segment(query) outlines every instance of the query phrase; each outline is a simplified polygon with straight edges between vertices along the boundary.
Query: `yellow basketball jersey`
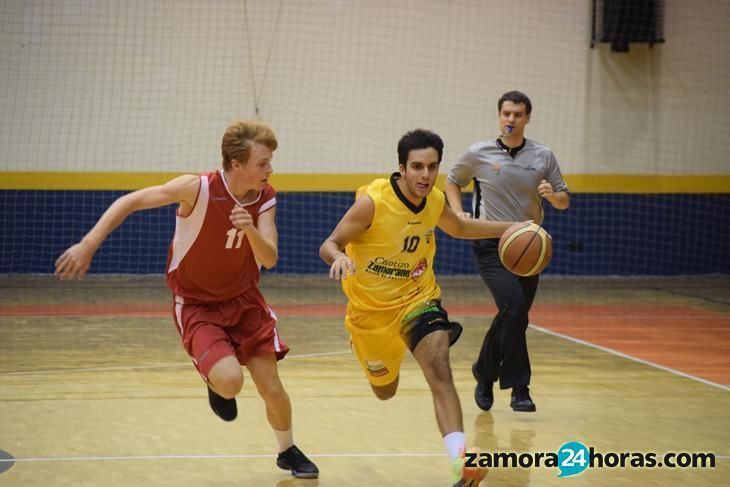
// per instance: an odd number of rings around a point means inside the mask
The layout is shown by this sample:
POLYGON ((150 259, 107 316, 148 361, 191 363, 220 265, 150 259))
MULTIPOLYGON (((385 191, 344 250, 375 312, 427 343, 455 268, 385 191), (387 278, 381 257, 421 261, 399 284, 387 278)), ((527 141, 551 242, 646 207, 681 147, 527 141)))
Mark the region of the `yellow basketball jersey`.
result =
POLYGON ((419 207, 415 207, 402 193, 397 185, 398 173, 394 173, 389 179, 377 179, 357 191, 357 198, 369 196, 374 202, 375 210, 371 226, 356 239, 346 246, 346 252, 355 264, 356 272, 342 283, 344 291, 350 301, 350 305, 358 309, 376 311, 393 310, 440 297, 440 289, 437 284, 433 270, 433 262, 436 250, 435 229, 444 209, 445 195, 435 187, 419 207))

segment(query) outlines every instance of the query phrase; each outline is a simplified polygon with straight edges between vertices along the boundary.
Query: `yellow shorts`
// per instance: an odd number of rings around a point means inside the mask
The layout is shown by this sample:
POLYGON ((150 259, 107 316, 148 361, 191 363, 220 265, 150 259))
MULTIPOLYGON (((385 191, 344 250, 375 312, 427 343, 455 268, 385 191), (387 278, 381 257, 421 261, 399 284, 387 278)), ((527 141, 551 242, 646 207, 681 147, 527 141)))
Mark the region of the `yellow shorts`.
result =
POLYGON ((362 311, 348 306, 347 313, 345 317, 345 325, 351 336, 351 342, 352 350, 364 371, 369 382, 375 386, 384 386, 391 383, 397 379, 403 357, 407 349, 406 343, 400 337, 400 325, 406 310, 402 309, 383 311, 362 311))

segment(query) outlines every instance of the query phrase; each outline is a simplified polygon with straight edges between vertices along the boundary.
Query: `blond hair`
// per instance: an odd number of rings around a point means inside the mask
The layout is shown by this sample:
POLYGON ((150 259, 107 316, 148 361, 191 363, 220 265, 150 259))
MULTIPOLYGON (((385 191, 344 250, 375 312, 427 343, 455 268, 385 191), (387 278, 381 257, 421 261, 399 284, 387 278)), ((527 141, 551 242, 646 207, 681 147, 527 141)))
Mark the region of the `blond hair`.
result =
POLYGON ((230 170, 234 159, 244 164, 248 161, 254 143, 259 143, 266 146, 272 151, 276 150, 278 144, 275 133, 272 128, 263 122, 247 120, 241 120, 229 126, 223 136, 221 145, 221 149, 223 160, 223 170, 230 170))

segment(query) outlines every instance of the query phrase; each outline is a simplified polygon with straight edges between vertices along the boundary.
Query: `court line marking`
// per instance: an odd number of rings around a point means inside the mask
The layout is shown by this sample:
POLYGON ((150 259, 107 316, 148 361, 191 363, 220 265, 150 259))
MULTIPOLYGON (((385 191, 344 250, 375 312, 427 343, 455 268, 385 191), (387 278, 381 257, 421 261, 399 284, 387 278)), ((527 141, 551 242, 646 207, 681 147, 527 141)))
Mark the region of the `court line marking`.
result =
POLYGON ((719 299, 703 296, 702 295, 669 289, 655 288, 650 288, 659 292, 663 292, 669 294, 673 294, 697 299, 712 303, 725 305, 730 307, 730 302, 719 299))
POLYGON ((596 344, 544 328, 534 324, 528 325, 537 331, 554 336, 599 350, 636 362, 656 368, 679 376, 693 380, 730 392, 730 386, 720 384, 695 376, 646 360, 623 353, 613 349, 596 344))
MULTIPOLYGON (((181 454, 177 455, 97 456, 65 457, 50 457, 0 458, 0 463, 30 462, 95 461, 117 461, 140 460, 170 460, 193 459, 265 459, 276 458, 276 454, 181 454)), ((414 458, 437 457, 446 457, 447 453, 418 453, 414 452, 402 453, 331 453, 311 454, 307 456, 314 458, 366 458, 370 457, 389 458, 414 458)), ((715 460, 730 460, 730 455, 715 455, 715 460)), ((533 454, 536 452, 513 452, 519 454, 533 454)))
MULTIPOLYGON (((88 368, 75 368, 49 369, 30 371, 18 371, 0 372, 0 377, 5 376, 12 376, 61 373, 80 372, 96 372, 119 371, 144 370, 157 369, 182 368, 188 368, 192 366, 189 362, 182 363, 150 365, 130 366, 100 367, 88 368)), ((351 351, 346 351, 326 352, 286 356, 288 359, 303 358, 308 358, 343 355, 351 354, 351 351)))
MULTIPOLYGON (((276 458, 277 454, 181 454, 177 455, 174 454, 170 455, 93 456, 73 457, 33 457, 9 459, 0 459, 0 462, 46 462, 69 461, 113 461, 136 460, 168 460, 191 459, 265 459, 276 458)), ((445 453, 384 453, 338 453, 308 454, 309 457, 318 458, 336 458, 381 457, 393 457, 391 458, 404 457, 408 458, 417 457, 440 457, 449 456, 445 453)))
MULTIPOLYGON (((695 376, 649 361, 632 356, 619 351, 560 333, 548 329, 532 323, 529 326, 537 331, 596 349, 633 361, 640 363, 686 378, 693 380, 730 392, 730 385, 720 384, 695 376)), ((0 372, 0 376, 19 376, 26 375, 83 372, 127 371, 136 370, 163 369, 189 367, 191 365, 187 363, 166 364, 133 366, 82 368, 48 369, 32 371, 20 371, 0 372)), ((291 355, 287 358, 310 358, 328 356, 334 356, 351 354, 351 351, 338 351, 296 355, 291 355)))

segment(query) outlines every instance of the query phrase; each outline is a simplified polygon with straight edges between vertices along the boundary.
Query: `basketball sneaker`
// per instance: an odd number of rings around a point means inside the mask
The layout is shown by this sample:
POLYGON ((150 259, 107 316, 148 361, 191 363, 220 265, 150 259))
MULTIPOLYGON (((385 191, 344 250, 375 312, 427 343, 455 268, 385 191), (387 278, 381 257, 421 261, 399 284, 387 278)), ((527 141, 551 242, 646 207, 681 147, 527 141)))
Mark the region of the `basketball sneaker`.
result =
POLYGON ((284 451, 279 453, 276 462, 278 467, 285 470, 290 470, 293 476, 297 478, 311 479, 318 478, 319 471, 315 464, 309 459, 306 456, 295 444, 284 451))
MULTIPOLYGON (((452 471, 454 480, 453 487, 477 487, 486 476, 488 472, 487 468, 478 466, 470 467, 466 465, 466 457, 464 452, 462 451, 461 455, 452 462, 452 471)), ((479 451, 472 448, 471 453, 477 453, 477 461, 479 457, 479 451)))

